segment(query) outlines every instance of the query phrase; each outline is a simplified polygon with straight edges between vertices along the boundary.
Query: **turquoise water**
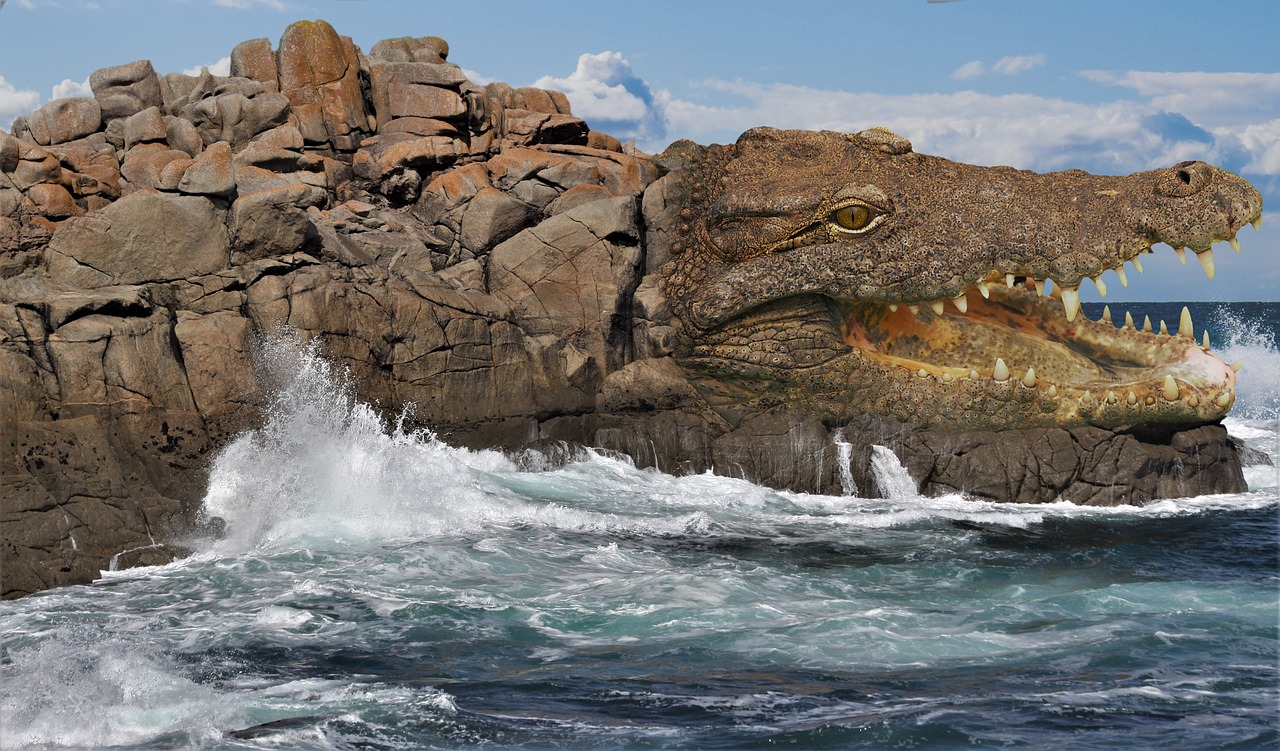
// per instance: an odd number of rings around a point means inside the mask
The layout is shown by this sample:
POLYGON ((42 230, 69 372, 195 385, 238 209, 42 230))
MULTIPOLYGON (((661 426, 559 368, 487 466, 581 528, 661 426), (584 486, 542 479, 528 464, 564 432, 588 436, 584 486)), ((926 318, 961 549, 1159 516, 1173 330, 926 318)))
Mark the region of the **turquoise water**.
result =
MULTIPOLYGON (((563 748, 913 748, 1248 749, 1280 746, 1279 475, 1275 466, 1248 467, 1249 493, 1162 501, 1138 510, 989 504, 953 497, 870 499, 789 494, 710 475, 676 477, 637 469, 615 457, 586 453, 568 464, 460 450, 381 422, 321 358, 276 342, 268 354, 287 379, 264 430, 234 441, 216 461, 206 506, 228 522, 228 536, 169 566, 110 573, 101 581, 0 604, 0 748, 254 749, 563 748)), ((1246 358, 1230 432, 1279 462, 1280 355, 1274 341, 1279 306, 1193 309, 1227 360, 1246 358)), ((888 456, 880 470, 889 481, 900 470, 888 456)))

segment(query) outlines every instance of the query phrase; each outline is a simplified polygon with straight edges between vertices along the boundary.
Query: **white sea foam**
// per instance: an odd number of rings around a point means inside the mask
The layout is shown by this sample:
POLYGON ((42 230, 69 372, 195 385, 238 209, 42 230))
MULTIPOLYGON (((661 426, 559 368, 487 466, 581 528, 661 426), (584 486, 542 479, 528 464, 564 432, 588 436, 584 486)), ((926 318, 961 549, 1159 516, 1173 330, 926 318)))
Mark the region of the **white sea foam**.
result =
MULTIPOLYGON (((319 354, 316 345, 302 346, 285 335, 265 342, 263 360, 278 382, 263 428, 239 436, 216 458, 205 503, 206 512, 228 521, 228 536, 214 548, 224 554, 253 549, 324 548, 328 546, 430 538, 530 526, 574 532, 656 536, 785 535, 788 529, 820 530, 879 529, 964 521, 1023 527, 1051 518, 1109 515, 1164 516, 1274 503, 1268 495, 1167 500, 1141 508, 1084 508, 1070 504, 994 504, 953 496, 921 498, 899 461, 886 449, 874 453, 877 484, 887 491, 888 499, 808 495, 775 491, 738 479, 706 474, 679 477, 637 468, 624 457, 592 451, 556 470, 527 471, 548 462, 515 462, 498 452, 465 450, 448 446, 431 433, 385 423, 371 406, 356 400, 350 380, 319 354)), ((1232 419, 1228 426, 1254 443, 1266 439, 1265 421, 1232 419)))
POLYGON ((1246 319, 1224 306, 1215 313, 1217 328, 1225 333, 1225 340, 1214 345, 1213 350, 1223 360, 1229 363, 1243 360, 1244 366, 1237 376, 1236 401, 1231 413, 1236 417, 1259 420, 1280 420, 1280 352, 1277 348, 1276 333, 1266 322, 1246 319))

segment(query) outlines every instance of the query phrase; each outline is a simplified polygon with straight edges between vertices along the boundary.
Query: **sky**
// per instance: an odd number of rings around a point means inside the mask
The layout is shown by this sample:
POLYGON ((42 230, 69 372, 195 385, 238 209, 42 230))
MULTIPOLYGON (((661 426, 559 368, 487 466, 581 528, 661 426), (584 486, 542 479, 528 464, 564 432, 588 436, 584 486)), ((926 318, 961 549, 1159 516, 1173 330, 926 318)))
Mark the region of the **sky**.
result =
MULTIPOLYGON (((478 82, 497 81, 565 90, 575 113, 600 129, 655 153, 679 138, 725 143, 755 125, 852 131, 883 124, 912 141, 917 151, 972 163, 1047 171, 1076 168, 1104 174, 1125 174, 1199 158, 1242 174, 1264 193, 1262 231, 1243 229, 1239 256, 1223 244, 1216 247, 1216 280, 1209 282, 1192 255, 1182 267, 1169 247, 1158 244, 1125 289, 1107 272, 1107 302, 1146 300, 1280 300, 1280 221, 1271 217, 1280 199, 1280 0, 957 0, 845 0, 841 2, 668 0, 440 3, 414 0, 0 0, 0 128, 52 98, 89 95, 86 80, 93 70, 146 57, 160 72, 225 72, 235 43, 262 36, 275 42, 293 20, 324 18, 366 50, 383 37, 434 35, 450 42, 450 58, 478 82)), ((1093 285, 1084 284, 1081 299, 1099 300, 1093 285)))

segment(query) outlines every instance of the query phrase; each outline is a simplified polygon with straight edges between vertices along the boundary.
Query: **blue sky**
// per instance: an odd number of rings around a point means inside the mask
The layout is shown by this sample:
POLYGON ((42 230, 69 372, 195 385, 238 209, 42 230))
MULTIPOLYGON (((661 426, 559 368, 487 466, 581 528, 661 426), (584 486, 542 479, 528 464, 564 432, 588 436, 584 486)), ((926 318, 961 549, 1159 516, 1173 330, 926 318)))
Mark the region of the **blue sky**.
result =
MULTIPOLYGON (((1216 281, 1208 283, 1194 258, 1181 267, 1170 249, 1159 246, 1126 290, 1108 273, 1108 301, 1186 299, 1217 300, 1276 300, 1280 283, 1280 222, 1270 218, 1280 202, 1280 1, 1272 0, 1203 1, 1175 0, 967 0, 944 3, 909 0, 822 2, 576 2, 397 2, 389 0, 8 0, 0 6, 0 127, 52 97, 78 95, 92 70, 146 57, 163 73, 221 66, 235 43, 258 36, 276 40, 292 20, 324 18, 366 50, 385 37, 435 35, 450 41, 452 59, 478 79, 561 88, 592 126, 656 151, 676 138, 725 143, 753 125, 851 130, 884 124, 912 140, 918 150, 964 161, 1047 171, 1072 167, 1113 174, 1160 167, 1185 159, 1205 159, 1243 174, 1263 191, 1266 210, 1262 232, 1242 231, 1240 256, 1220 245, 1216 281)), ((1084 285, 1083 299, 1098 299, 1091 285, 1084 285)))

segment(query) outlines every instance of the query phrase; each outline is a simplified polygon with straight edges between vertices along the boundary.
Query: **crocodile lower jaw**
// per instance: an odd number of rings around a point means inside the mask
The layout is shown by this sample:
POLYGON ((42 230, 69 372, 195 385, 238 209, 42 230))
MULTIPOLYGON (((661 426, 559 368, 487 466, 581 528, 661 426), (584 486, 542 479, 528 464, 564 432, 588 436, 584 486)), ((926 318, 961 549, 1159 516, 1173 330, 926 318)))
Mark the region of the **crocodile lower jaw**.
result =
POLYGON ((1235 371, 1195 341, 1190 314, 1184 309, 1179 331, 1169 334, 1137 329, 1130 319, 1119 329, 1106 316, 1096 322, 1075 314, 1070 322, 1062 300, 1040 296, 1030 282, 1012 287, 989 286, 985 297, 973 289, 958 302, 965 312, 948 310, 938 301, 922 306, 845 302, 844 340, 874 361, 929 381, 940 397, 977 390, 1036 404, 1040 424, 1089 424, 1109 426, 1144 423, 1193 423, 1219 420, 1229 412, 1235 397, 1235 371))

